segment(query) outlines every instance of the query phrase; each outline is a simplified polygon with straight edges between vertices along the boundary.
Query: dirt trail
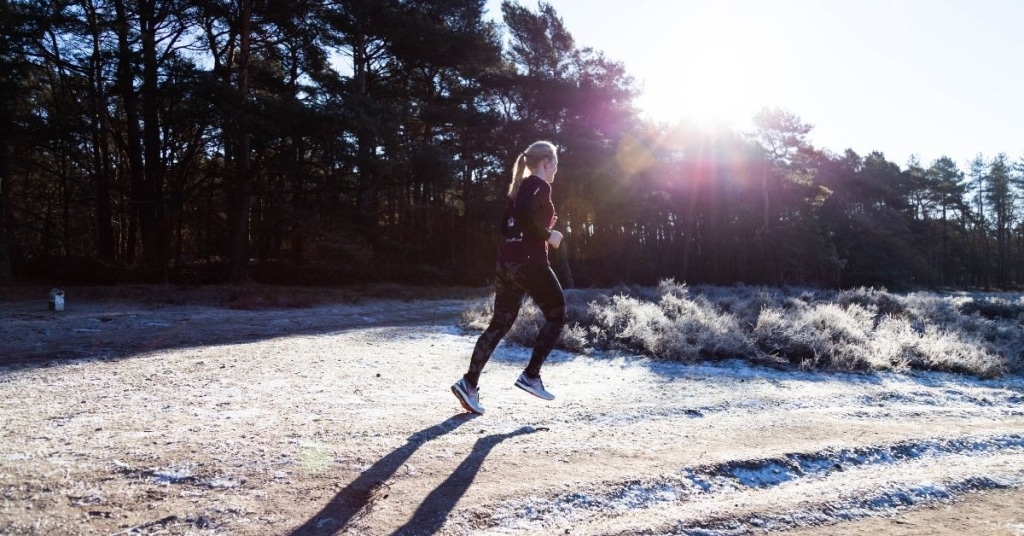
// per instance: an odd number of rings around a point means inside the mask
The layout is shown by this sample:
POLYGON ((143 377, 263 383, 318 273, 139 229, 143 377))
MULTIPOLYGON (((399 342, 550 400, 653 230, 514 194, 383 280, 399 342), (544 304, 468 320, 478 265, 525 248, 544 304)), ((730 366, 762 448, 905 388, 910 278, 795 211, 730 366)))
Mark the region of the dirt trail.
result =
POLYGON ((6 365, 0 367, 0 534, 692 534, 1024 534, 1024 381, 1012 378, 984 382, 946 374, 819 375, 763 369, 736 363, 682 365, 624 356, 552 354, 544 379, 558 398, 548 404, 511 386, 529 354, 526 349, 501 345, 480 381, 486 416, 465 416, 447 388, 464 370, 475 336, 454 328, 465 300, 379 301, 288 310, 240 311, 216 307, 93 300, 56 315, 22 299, 0 303, 0 337, 6 365))

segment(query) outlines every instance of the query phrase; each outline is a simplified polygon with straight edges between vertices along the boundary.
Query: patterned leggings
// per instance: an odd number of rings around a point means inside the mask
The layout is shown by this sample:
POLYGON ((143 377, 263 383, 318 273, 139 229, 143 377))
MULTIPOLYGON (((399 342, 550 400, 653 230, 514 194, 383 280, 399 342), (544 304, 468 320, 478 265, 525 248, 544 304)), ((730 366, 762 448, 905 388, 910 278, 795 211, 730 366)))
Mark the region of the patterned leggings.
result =
POLYGON ((552 349, 566 321, 565 298, 559 281, 549 266, 513 263, 499 263, 497 267, 497 277, 493 317, 488 327, 477 341, 471 359, 469 370, 465 376, 472 386, 476 386, 483 368, 499 343, 511 328, 519 313, 524 296, 528 294, 544 314, 546 321, 539 332, 526 373, 531 376, 539 376, 541 367, 552 349))

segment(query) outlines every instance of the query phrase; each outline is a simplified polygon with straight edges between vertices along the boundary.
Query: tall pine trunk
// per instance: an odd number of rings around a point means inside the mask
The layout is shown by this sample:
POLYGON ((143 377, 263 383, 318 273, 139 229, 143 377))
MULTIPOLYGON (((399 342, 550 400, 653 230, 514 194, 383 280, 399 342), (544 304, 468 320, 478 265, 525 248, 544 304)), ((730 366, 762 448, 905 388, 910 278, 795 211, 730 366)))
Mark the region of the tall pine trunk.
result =
POLYGON ((96 209, 95 213, 97 228, 97 254, 101 261, 112 264, 116 257, 113 224, 113 212, 111 198, 111 167, 108 147, 109 133, 107 121, 106 96, 102 71, 103 66, 99 25, 95 6, 89 1, 89 23, 92 29, 91 83, 93 87, 94 105, 92 132, 96 209))
MULTIPOLYGON (((7 142, 6 127, 0 126, 0 284, 4 284, 13 278, 13 271, 8 242, 13 233, 13 223, 9 207, 10 200, 11 176, 9 154, 9 147, 7 142)), ((13 244, 13 240, 9 241, 13 244)))
POLYGON ((127 158, 130 189, 131 210, 126 251, 126 260, 130 263, 135 262, 137 230, 141 225, 142 206, 146 203, 142 137, 138 107, 138 101, 134 85, 134 72, 129 31, 130 26, 123 0, 114 0, 116 15, 116 28, 118 39, 118 86, 125 120, 125 149, 127 158))
POLYGON ((164 215, 163 187, 165 172, 161 155, 161 138, 160 134, 158 64, 156 49, 156 28, 158 23, 155 12, 156 6, 153 0, 139 1, 143 68, 142 102, 144 161, 144 204, 141 208, 140 227, 145 265, 154 272, 161 282, 166 282, 169 251, 169 231, 164 215))
POLYGON ((248 244, 251 181, 250 172, 250 139, 245 127, 248 110, 248 75, 251 41, 251 0, 241 0, 240 5, 240 20, 239 24, 240 42, 238 65, 238 89, 241 101, 240 118, 235 121, 237 150, 233 178, 233 186, 230 192, 231 257, 230 278, 232 282, 242 282, 248 277, 249 242, 248 244))

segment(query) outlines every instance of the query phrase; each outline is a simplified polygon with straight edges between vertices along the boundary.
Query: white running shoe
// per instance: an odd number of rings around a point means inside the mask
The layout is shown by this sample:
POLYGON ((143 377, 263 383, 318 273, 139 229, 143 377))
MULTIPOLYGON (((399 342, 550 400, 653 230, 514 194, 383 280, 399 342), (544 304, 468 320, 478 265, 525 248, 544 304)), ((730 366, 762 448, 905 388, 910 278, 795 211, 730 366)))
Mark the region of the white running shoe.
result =
POLYGON ((468 383, 464 377, 452 385, 451 389, 463 407, 468 412, 478 414, 483 414, 485 410, 480 404, 479 399, 479 390, 468 383))
POLYGON ((527 392, 545 400, 554 400, 555 396, 546 390, 540 377, 535 378, 531 378, 523 371, 515 382, 515 386, 527 392))

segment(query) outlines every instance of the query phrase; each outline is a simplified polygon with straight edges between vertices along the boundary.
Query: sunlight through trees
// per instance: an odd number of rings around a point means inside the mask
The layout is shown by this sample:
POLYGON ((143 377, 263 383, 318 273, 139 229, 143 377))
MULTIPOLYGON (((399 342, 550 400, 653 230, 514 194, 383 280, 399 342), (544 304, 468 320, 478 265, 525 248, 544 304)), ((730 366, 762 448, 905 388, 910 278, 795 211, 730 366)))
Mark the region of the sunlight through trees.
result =
POLYGON ((562 149, 561 170, 553 193, 565 242, 552 260, 564 280, 580 285, 649 284, 667 277, 691 283, 807 284, 845 286, 1013 288, 1024 279, 1024 219, 1020 214, 1024 161, 982 154, 966 171, 948 157, 900 168, 880 153, 838 155, 817 149, 806 140, 813 126, 785 110, 764 110, 749 133, 689 124, 660 124, 641 119, 634 104, 640 92, 625 66, 590 48, 579 48, 552 4, 541 2, 536 10, 505 1, 500 24, 486 21, 481 0, 411 1, 403 0, 254 2, 250 0, 188 1, 67 0, 47 3, 7 0, 0 4, 0 281, 16 278, 86 282, 145 281, 195 283, 233 280, 299 284, 337 284, 376 281, 483 284, 490 275, 508 167, 521 149, 535 139, 551 139, 562 149))

